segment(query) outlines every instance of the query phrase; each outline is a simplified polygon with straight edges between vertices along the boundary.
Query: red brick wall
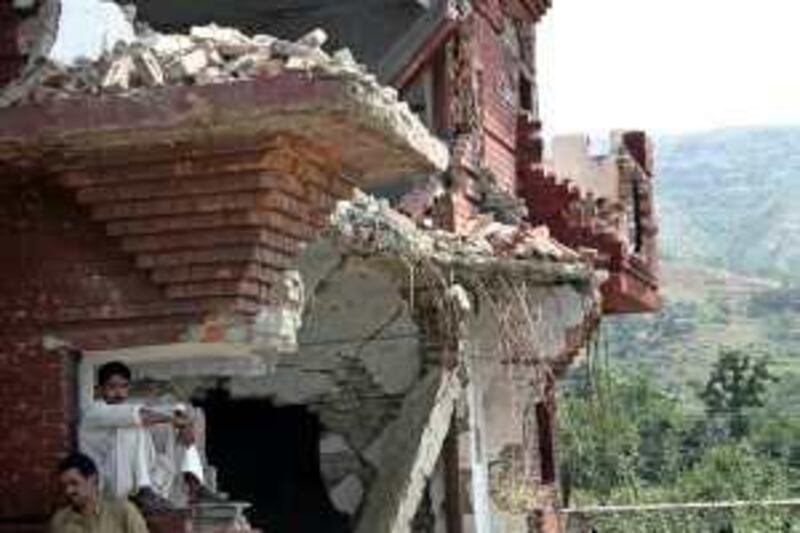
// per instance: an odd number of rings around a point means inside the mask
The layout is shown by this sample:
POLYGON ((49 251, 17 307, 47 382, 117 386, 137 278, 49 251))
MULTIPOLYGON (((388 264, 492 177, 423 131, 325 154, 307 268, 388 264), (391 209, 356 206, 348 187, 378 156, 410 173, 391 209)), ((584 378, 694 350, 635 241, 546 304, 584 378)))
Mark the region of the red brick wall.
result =
POLYGON ((89 170, 81 169, 61 174, 60 180, 87 209, 87 213, 135 259, 135 264, 174 305, 198 305, 201 309, 222 307, 227 301, 235 303, 240 310, 258 310, 258 306, 277 302, 281 295, 272 289, 282 284, 282 271, 292 266, 294 258, 305 242, 313 238, 325 224, 336 200, 349 195, 352 188, 332 171, 315 166, 290 146, 258 149, 225 148, 219 144, 200 153, 148 149, 147 160, 134 160, 130 152, 111 159, 111 165, 98 164, 89 170))
POLYGON ((19 55, 17 44, 17 36, 18 16, 12 8, 10 0, 0 1, 0 88, 16 76, 23 63, 23 59, 19 55))
POLYGON ((66 339, 83 350, 178 342, 191 325, 213 323, 213 312, 224 307, 244 314, 274 300, 272 276, 292 263, 299 248, 318 233, 337 198, 348 195, 351 187, 335 175, 303 162, 300 157, 266 156, 262 153, 235 156, 172 154, 173 162, 137 164, 121 155, 114 169, 82 167, 48 176, 0 168, 0 407, 0 532, 8 518, 34 520, 48 515, 56 501, 53 468, 70 446, 75 381, 66 357, 42 349, 43 334, 66 339), (236 293, 245 280, 259 289, 253 294, 236 293), (233 253, 240 247, 248 252, 240 259, 233 253), (232 201, 241 197, 246 206, 232 201))
MULTIPOLYGON (((65 193, 36 179, 23 183, 14 176, 0 174, 0 341, 0 461, 0 523, 8 516, 33 517, 50 513, 56 492, 53 471, 57 462, 70 447, 70 424, 74 416, 72 404, 74 382, 68 358, 61 354, 42 350, 42 335, 69 326, 63 311, 73 308, 97 304, 117 306, 136 300, 159 299, 160 295, 146 281, 95 225, 87 222, 65 193)), ((97 327, 91 323, 76 329, 97 327)))
POLYGON ((70 438, 67 423, 69 419, 68 405, 69 389, 65 377, 66 364, 51 354, 43 353, 40 339, 27 328, 18 328, 23 331, 4 330, 0 339, 0 416, 0 431, 4 435, 0 442, 0 503, 0 517, 15 516, 34 516, 49 513, 55 492, 53 468, 67 448, 70 438))
POLYGON ((480 102, 482 107, 484 135, 484 165, 493 172, 501 184, 510 192, 514 192, 516 188, 516 171, 515 150, 518 107, 518 71, 510 58, 492 17, 487 13, 479 13, 474 22, 480 72, 481 87, 480 102))

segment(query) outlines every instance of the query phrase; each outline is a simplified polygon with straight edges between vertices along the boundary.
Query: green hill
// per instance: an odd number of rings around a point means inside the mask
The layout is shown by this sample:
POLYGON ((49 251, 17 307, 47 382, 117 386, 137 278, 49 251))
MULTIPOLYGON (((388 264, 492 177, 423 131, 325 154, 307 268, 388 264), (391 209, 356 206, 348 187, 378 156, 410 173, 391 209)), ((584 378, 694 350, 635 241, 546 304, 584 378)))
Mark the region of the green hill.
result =
POLYGON ((800 280, 800 159, 800 128, 774 128, 770 129, 732 129, 660 139, 657 143, 657 200, 660 211, 662 251, 665 259, 684 260, 720 267, 733 272, 755 274, 777 279, 800 280))
POLYGON ((800 373, 800 128, 729 129, 657 140, 657 202, 661 232, 659 236, 662 253, 662 284, 666 302, 663 311, 650 315, 608 319, 606 329, 613 360, 628 367, 640 366, 676 392, 688 393, 704 379, 720 345, 747 347, 772 354, 773 366, 790 383, 800 373))

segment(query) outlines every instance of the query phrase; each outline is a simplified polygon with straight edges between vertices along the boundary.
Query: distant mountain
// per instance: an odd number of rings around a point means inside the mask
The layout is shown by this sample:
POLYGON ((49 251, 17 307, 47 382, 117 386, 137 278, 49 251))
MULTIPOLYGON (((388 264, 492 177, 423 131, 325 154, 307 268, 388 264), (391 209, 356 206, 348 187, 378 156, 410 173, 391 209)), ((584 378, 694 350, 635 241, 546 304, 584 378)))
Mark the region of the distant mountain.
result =
POLYGON ((666 386, 685 393, 702 381, 721 344, 771 353, 779 371, 800 383, 800 128, 732 129, 657 139, 656 152, 656 195, 660 226, 659 240, 662 253, 662 288, 667 303, 659 313, 606 320, 612 359, 626 366, 640 366, 654 374, 666 386))
POLYGON ((739 272, 800 281, 800 127, 794 128, 748 128, 723 130, 659 139, 657 143, 657 197, 662 231, 660 238, 663 254, 666 259, 689 261, 739 272))

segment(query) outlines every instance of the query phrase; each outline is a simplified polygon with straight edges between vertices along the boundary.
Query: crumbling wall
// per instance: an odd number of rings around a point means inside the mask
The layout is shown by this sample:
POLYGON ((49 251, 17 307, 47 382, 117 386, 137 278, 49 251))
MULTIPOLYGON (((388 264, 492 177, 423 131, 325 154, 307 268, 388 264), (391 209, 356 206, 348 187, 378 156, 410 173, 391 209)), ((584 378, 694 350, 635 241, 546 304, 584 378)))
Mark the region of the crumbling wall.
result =
POLYGON ((400 286, 378 261, 340 254, 332 244, 322 241, 309 247, 298 261, 304 283, 306 308, 298 338, 299 352, 270 359, 271 370, 263 377, 233 379, 229 387, 233 398, 255 397, 268 398, 276 405, 306 405, 318 416, 324 428, 319 447, 322 476, 334 507, 351 516, 359 531, 401 531, 392 522, 409 526, 423 491, 427 477, 432 471, 449 425, 448 409, 452 409, 453 395, 442 391, 442 375, 437 362, 424 362, 424 338, 413 317, 407 294, 401 292, 400 286), (438 404, 444 413, 434 420, 429 419, 438 404))
POLYGON ((489 517, 474 516, 475 520, 489 520, 477 529, 527 532, 525 515, 540 503, 544 494, 536 417, 537 405, 548 403, 548 385, 577 349, 575 332, 593 327, 596 302, 593 288, 587 285, 528 285, 519 282, 495 287, 495 292, 484 293, 477 304, 478 312, 467 324, 468 338, 464 355, 469 368, 469 419, 472 442, 463 442, 461 449, 471 460, 463 463, 461 477, 471 479, 470 495, 475 513, 488 512, 489 517))

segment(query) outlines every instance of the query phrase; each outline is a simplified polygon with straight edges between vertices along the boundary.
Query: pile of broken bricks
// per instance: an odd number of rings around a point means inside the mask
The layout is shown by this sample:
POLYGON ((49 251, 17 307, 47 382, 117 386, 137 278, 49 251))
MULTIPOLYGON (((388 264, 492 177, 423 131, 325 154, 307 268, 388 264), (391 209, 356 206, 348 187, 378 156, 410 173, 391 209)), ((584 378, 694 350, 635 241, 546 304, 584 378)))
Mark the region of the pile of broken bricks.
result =
POLYGON ((275 77, 287 72, 300 72, 312 79, 336 79, 344 83, 351 98, 359 103, 367 118, 376 127, 403 138, 425 154, 441 168, 446 168, 449 157, 448 147, 434 138, 420 119, 399 96, 397 89, 381 85, 375 76, 355 60, 349 49, 343 48, 330 55, 322 49, 328 37, 324 30, 316 28, 293 42, 268 35, 249 36, 234 28, 225 28, 212 24, 192 28, 188 34, 161 34, 145 27, 132 43, 119 42, 97 60, 80 59, 69 65, 49 61, 0 90, 0 107, 29 104, 43 104, 55 100, 78 97, 112 95, 131 97, 166 86, 228 84, 275 77))
POLYGON ((50 61, 41 67, 36 87, 18 101, 37 102, 80 95, 133 94, 138 91, 166 85, 200 85, 232 83, 243 80, 272 77, 286 71, 303 71, 324 76, 341 77, 356 81, 370 89, 382 92, 386 100, 397 101, 397 93, 393 88, 380 87, 374 75, 369 74, 364 66, 356 62, 349 49, 344 48, 331 55, 321 49, 327 40, 327 33, 321 29, 315 29, 293 42, 266 35, 248 36, 234 28, 225 28, 213 24, 192 28, 188 34, 163 34, 149 30, 141 33, 133 43, 119 42, 95 61, 79 59, 69 66, 50 61))
POLYGON ((350 201, 339 202, 330 219, 335 238, 349 247, 362 253, 394 254, 413 261, 425 258, 440 259, 446 263, 457 259, 466 262, 483 262, 489 259, 541 259, 561 263, 583 263, 584 259, 579 253, 563 245, 551 237, 548 228, 544 226, 532 227, 526 224, 510 225, 495 221, 491 215, 475 217, 462 232, 458 233, 435 229, 422 229, 413 220, 393 209, 385 199, 378 199, 362 193, 356 193, 350 201))

